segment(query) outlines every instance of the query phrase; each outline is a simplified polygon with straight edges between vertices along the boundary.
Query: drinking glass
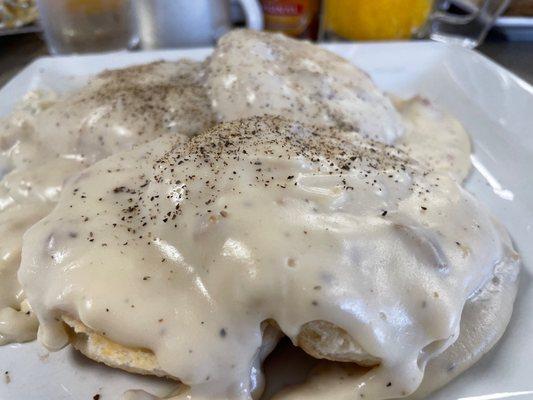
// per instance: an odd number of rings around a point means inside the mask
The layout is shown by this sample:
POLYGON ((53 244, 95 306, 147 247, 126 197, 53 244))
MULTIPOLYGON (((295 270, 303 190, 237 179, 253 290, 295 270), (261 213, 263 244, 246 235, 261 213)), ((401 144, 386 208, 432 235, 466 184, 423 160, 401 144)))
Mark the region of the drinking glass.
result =
POLYGON ((55 54, 79 53, 109 51, 127 48, 134 39, 135 31, 130 0, 37 0, 41 23, 50 53, 55 54))

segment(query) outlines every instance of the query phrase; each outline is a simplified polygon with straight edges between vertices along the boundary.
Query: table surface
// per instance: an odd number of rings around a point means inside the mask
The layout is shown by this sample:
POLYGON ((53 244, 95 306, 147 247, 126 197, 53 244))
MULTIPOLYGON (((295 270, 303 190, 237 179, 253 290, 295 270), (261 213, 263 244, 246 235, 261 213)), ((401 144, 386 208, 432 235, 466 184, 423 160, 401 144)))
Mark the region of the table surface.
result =
MULTIPOLYGON (((0 37, 0 88, 19 71, 36 58, 43 56, 48 55, 47 49, 39 34, 31 34, 0 37)), ((482 53, 513 72, 533 85, 533 41, 529 42, 509 42, 502 40, 487 40, 478 50, 482 53)))

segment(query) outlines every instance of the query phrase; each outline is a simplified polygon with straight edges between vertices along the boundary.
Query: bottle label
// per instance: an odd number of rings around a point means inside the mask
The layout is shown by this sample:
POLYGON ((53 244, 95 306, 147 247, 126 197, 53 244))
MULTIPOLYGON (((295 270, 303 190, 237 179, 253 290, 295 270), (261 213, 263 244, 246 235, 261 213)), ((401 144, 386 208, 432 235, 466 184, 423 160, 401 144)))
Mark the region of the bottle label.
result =
POLYGON ((290 36, 301 38, 313 39, 316 40, 318 33, 320 6, 320 0, 261 0, 265 21, 265 29, 271 31, 280 31, 290 36))

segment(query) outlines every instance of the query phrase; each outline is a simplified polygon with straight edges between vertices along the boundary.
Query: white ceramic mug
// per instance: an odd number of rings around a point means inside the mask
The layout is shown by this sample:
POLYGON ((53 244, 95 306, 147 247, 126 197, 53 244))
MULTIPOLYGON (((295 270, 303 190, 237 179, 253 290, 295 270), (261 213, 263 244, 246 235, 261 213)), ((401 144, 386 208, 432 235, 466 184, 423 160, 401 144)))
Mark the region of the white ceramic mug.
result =
MULTIPOLYGON (((150 49, 157 48, 208 46, 214 44, 218 38, 231 29, 232 24, 230 20, 230 0, 140 0, 134 2, 134 13, 141 47, 150 49)), ((260 5, 257 0, 239 0, 244 12, 246 20, 246 26, 251 29, 259 30, 263 28, 263 17, 260 5)))

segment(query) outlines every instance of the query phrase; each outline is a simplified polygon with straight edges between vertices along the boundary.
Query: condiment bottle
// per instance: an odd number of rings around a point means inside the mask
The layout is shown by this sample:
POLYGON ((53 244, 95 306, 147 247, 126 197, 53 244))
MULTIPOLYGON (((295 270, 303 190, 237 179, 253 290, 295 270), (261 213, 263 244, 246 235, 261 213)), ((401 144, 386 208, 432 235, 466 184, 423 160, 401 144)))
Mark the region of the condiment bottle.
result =
POLYGON ((287 35, 298 38, 317 40, 318 36, 321 4, 321 0, 261 0, 264 16, 266 30, 271 31, 283 32, 287 35))

